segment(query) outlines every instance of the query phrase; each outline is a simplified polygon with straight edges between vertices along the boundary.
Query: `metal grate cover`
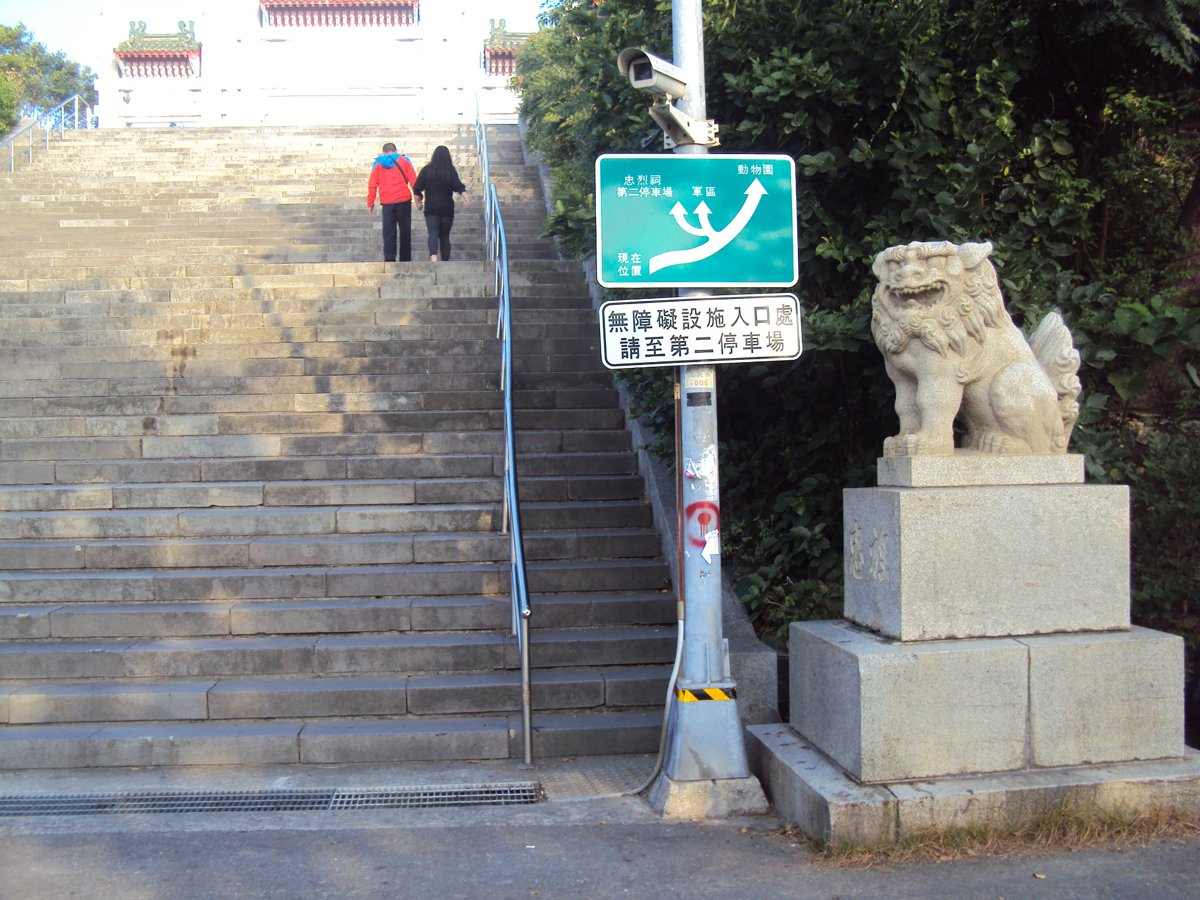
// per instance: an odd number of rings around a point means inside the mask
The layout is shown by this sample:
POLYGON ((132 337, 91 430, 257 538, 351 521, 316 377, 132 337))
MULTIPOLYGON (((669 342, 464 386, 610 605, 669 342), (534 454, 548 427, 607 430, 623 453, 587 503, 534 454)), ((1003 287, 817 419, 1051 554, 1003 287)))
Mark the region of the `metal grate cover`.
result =
POLYGON ((436 808, 440 807, 522 805, 536 804, 546 797, 540 782, 501 783, 358 789, 340 788, 199 791, 161 790, 79 794, 0 795, 0 816, 59 816, 66 815, 237 812, 348 811, 358 810, 436 808))

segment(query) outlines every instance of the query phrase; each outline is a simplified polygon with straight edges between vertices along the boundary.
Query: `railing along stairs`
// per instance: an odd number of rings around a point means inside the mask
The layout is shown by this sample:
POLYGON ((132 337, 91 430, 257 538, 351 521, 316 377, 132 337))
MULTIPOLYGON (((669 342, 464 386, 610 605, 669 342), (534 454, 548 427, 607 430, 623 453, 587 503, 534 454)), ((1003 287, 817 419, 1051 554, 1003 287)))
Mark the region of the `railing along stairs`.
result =
POLYGON ((512 606, 512 634, 517 639, 521 663, 521 687, 524 765, 532 765, 532 711, 530 675, 530 619, 532 615, 527 584, 518 492, 513 404, 513 340, 509 262, 506 234, 495 185, 491 182, 486 127, 477 113, 475 127, 483 184, 487 259, 495 265, 495 289, 499 308, 497 337, 502 341, 500 383, 504 407, 504 498, 503 528, 510 537, 510 591, 512 606))
POLYGON ((67 129, 84 129, 97 127, 93 107, 76 94, 16 130, 0 142, 0 153, 7 146, 10 174, 15 170, 18 143, 24 143, 26 162, 32 164, 34 143, 43 144, 48 153, 51 134, 56 132, 63 138, 67 129))

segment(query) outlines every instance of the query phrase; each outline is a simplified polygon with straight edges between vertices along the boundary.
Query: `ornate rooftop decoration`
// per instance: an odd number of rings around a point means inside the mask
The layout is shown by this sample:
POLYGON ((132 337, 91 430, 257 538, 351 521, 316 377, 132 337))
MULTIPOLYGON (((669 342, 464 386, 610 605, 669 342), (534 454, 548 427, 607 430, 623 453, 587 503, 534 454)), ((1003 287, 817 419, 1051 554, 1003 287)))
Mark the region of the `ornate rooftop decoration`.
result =
POLYGON ((164 34, 148 34, 145 21, 131 22, 129 37, 115 48, 116 54, 155 54, 168 53, 172 55, 190 52, 198 52, 202 45, 195 40, 195 23, 179 21, 179 32, 164 34))
POLYGON ((172 34, 152 34, 147 32, 147 26, 144 21, 130 22, 130 36, 114 49, 120 76, 132 78, 191 78, 199 75, 201 50, 202 46, 195 38, 195 23, 179 21, 179 31, 172 34))
POLYGON ((507 50, 515 53, 527 42, 532 34, 525 32, 507 32, 505 19, 496 20, 490 19, 490 33, 485 45, 485 49, 498 51, 507 50))
POLYGON ((515 74, 515 59, 517 54, 532 35, 528 33, 507 31, 505 19, 498 20, 492 19, 490 23, 490 33, 484 44, 484 67, 488 75, 511 76, 515 74))
POLYGON ((357 27, 404 26, 416 24, 419 18, 419 0, 260 0, 259 6, 263 24, 275 27, 357 27))

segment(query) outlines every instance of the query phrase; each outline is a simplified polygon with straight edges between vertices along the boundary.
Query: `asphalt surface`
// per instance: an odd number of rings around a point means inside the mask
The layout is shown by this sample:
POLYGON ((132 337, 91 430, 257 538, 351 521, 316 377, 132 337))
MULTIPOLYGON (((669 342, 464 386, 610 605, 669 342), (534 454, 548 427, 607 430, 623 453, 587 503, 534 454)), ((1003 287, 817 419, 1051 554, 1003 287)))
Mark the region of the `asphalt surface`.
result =
POLYGON ((0 796, 58 796, 65 792, 138 789, 255 789, 317 784, 488 783, 534 779, 545 783, 547 800, 533 805, 324 812, 108 814, 0 817, 0 899, 29 900, 44 898, 581 898, 645 897, 720 898, 1195 898, 1200 896, 1200 840, 1160 842, 1122 851, 1101 850, 863 868, 830 868, 817 863, 812 848, 774 816, 696 823, 664 821, 640 799, 619 795, 647 774, 653 759, 547 761, 531 772, 510 768, 462 767, 456 770, 336 767, 300 773, 290 770, 255 773, 127 771, 85 775, 81 781, 70 774, 0 776, 0 796))

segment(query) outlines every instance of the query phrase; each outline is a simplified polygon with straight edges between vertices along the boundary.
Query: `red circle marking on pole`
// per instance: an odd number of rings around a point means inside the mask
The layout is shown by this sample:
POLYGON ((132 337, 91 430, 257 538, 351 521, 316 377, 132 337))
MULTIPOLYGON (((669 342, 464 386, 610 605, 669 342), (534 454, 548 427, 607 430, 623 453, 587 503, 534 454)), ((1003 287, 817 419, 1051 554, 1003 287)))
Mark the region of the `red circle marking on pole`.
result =
POLYGON ((696 548, 704 548, 706 544, 705 536, 710 532, 716 530, 719 525, 719 506, 714 502, 705 500, 692 503, 685 508, 685 532, 688 542, 696 548))

